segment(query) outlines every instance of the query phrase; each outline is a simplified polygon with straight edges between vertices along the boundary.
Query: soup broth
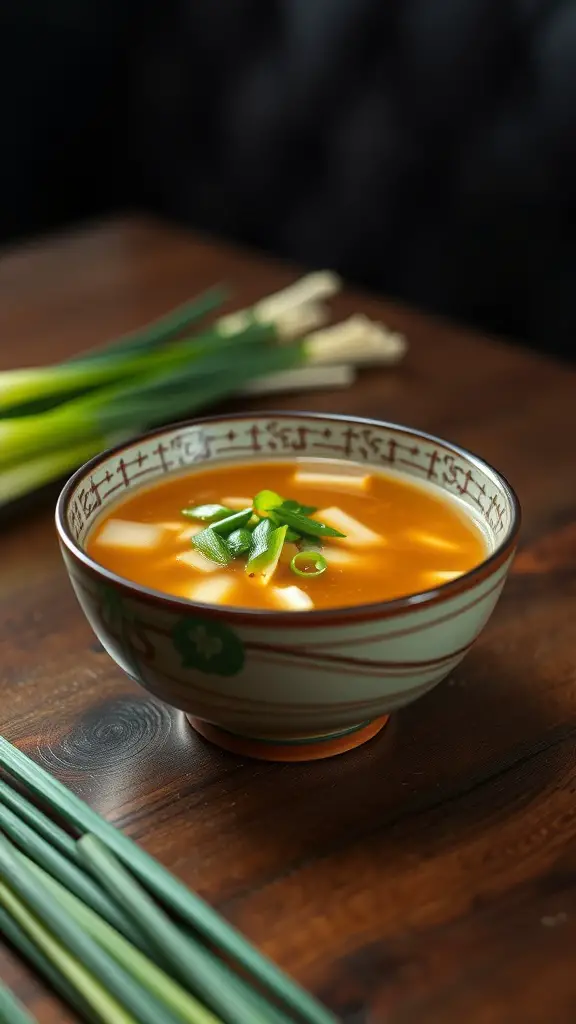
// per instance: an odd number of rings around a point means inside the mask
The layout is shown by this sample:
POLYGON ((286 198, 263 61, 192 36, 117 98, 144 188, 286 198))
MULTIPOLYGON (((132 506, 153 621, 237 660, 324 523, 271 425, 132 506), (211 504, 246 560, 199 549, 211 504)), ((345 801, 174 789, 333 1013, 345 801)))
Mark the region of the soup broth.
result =
POLYGON ((489 553, 488 539, 481 525, 456 499, 399 474, 374 472, 363 467, 340 462, 299 460, 295 462, 254 463, 202 468, 186 475, 165 478, 149 488, 136 491, 100 518, 88 538, 87 551, 95 561, 122 577, 158 591, 204 603, 275 610, 322 609, 385 601, 433 589, 478 565, 489 553), (256 540, 267 534, 268 551, 258 555, 256 540), (270 551, 271 535, 278 550, 270 551))

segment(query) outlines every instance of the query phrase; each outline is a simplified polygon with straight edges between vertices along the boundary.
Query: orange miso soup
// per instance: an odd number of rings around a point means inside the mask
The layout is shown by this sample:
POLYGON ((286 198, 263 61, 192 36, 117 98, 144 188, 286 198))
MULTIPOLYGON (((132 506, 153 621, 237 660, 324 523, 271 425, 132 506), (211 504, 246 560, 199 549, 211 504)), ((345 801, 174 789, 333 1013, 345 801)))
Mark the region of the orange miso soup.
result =
MULTIPOLYGON (((457 500, 431 486, 395 472, 380 472, 344 462, 299 459, 292 462, 256 462, 195 469, 185 475, 169 476, 132 494, 99 518, 88 539, 87 552, 94 560, 120 576, 160 592, 203 603, 259 609, 300 611, 341 607, 386 601, 435 588, 480 564, 490 552, 489 539, 480 522, 457 500), (255 496, 264 489, 306 508, 307 518, 345 536, 304 538, 289 526, 272 574, 248 573, 249 550, 223 564, 216 563, 195 548, 195 539, 202 530, 218 524, 186 517, 181 510, 204 506, 225 506, 228 515, 252 509, 255 496), (296 559, 297 574, 292 561, 302 547, 305 552, 296 559)), ((246 528, 250 532, 269 512, 259 518, 252 514, 246 528)))

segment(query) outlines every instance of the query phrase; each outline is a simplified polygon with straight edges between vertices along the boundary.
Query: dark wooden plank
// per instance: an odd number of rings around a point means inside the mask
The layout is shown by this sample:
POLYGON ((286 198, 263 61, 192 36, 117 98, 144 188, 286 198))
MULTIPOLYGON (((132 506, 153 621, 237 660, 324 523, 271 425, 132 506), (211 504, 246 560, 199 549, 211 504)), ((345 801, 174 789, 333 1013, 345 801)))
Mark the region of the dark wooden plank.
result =
MULTIPOLYGON (((299 406, 389 418, 427 428, 473 448, 508 474, 520 493, 525 513, 522 550, 493 622, 469 657, 446 684, 406 711, 371 745, 331 762, 288 767, 243 762, 201 743, 177 715, 157 704, 123 677, 95 642, 69 590, 54 537, 50 508, 43 506, 5 527, 0 540, 0 729, 195 887, 279 962, 322 996, 349 1022, 371 1021, 398 1024, 507 1024, 511 1022, 570 1024, 576 1019, 576 977, 572 966, 576 923, 576 762, 576 676, 573 639, 576 616, 576 479, 573 450, 576 422, 575 373, 535 355, 349 292, 336 304, 340 315, 360 308, 408 334, 411 345, 408 361, 396 370, 365 373, 350 391, 257 401, 258 407, 299 406)), ((289 281, 295 272, 244 253, 203 242, 149 221, 106 224, 0 260, 0 329, 4 367, 57 358, 136 326, 217 280, 229 280, 243 304, 289 281)), ((70 1019, 8 952, 0 968, 45 1024, 70 1019)))

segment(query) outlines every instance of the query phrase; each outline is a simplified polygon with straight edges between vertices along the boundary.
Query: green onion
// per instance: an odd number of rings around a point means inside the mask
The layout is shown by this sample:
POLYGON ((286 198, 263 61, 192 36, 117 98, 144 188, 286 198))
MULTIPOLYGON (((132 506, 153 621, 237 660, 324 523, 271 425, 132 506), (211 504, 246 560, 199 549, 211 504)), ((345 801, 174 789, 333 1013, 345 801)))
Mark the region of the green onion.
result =
POLYGON ((214 329, 197 338, 171 344, 156 351, 146 351, 150 346, 138 346, 131 349, 115 350, 105 358, 103 354, 58 365, 6 371, 0 372, 0 410, 5 411, 43 399, 63 396, 70 392, 81 392, 141 372, 153 372, 174 364, 178 365, 183 359, 199 358, 219 345, 230 346, 230 339, 221 337, 214 329))
POLYGON ((289 499, 282 502, 281 508, 287 511, 294 512, 300 512, 302 515, 309 516, 317 511, 317 507, 313 506, 305 506, 292 499, 289 499))
POLYGON ((253 504, 256 511, 260 514, 273 510, 277 506, 281 506, 284 500, 280 495, 270 490, 262 490, 255 496, 253 504))
POLYGON ((28 824, 41 836, 73 862, 78 863, 78 855, 74 839, 31 803, 0 779, 0 803, 8 807, 24 821, 28 824))
POLYGON ((213 531, 218 535, 225 536, 234 530, 244 528, 252 518, 253 513, 252 506, 250 508, 233 513, 228 517, 220 520, 212 526, 213 531))
POLYGON ((204 505, 188 507, 181 510, 181 514, 186 517, 196 520, 212 523, 227 517, 232 513, 232 509, 226 508, 225 506, 217 504, 206 504, 204 505))
POLYGON ((326 571, 328 564, 325 557, 321 554, 315 554, 302 550, 296 553, 292 559, 290 565, 291 570, 297 575, 303 577, 313 577, 321 575, 326 571))
POLYGON ((0 827, 13 842, 35 862, 45 866, 48 872, 112 925, 130 936, 134 933, 130 923, 101 889, 78 867, 40 836, 14 813, 5 806, 0 806, 0 827))
POLYGON ((142 1024, 177 1024, 177 1018, 148 993, 143 993, 139 985, 71 918, 66 914, 47 888, 34 876, 23 862, 13 854, 10 844, 0 835, 0 878, 4 879, 0 886, 0 902, 10 911, 10 892, 19 897, 50 931, 77 959, 105 985, 112 996, 142 1024))
POLYGON ((75 468, 99 453, 102 449, 122 440, 122 436, 111 440, 102 437, 100 441, 91 440, 78 445, 70 444, 68 447, 42 454, 37 457, 18 461, 6 468, 0 468, 0 506, 23 496, 72 472, 75 468))
POLYGON ((97 1020, 106 1021, 110 1024, 139 1024, 139 1020, 125 1010, 121 1004, 83 964, 78 957, 74 955, 54 935, 50 929, 30 911, 25 902, 10 888, 0 881, 0 903, 26 935, 39 949, 44 957, 50 960, 53 966, 93 1009, 97 1020))
MULTIPOLYGON (((213 1024, 219 1020, 159 967, 139 951, 148 947, 141 935, 137 949, 38 866, 29 860, 28 866, 48 888, 85 930, 143 985, 165 1002, 189 1024, 213 1024)), ((287 1018, 250 987, 246 981, 234 974, 226 964, 203 947, 198 945, 195 952, 200 966, 211 975, 217 987, 226 986, 232 989, 238 1001, 256 1008, 260 1014, 265 1010, 269 1024, 292 1024, 287 1018)))
POLYGON ((216 286, 209 289, 193 300, 184 303, 141 328, 112 341, 68 359, 63 365, 80 362, 84 363, 136 352, 148 351, 158 345, 175 339, 184 331, 220 307, 227 298, 227 291, 221 286, 216 286))
POLYGON ((336 1018, 310 995, 288 978, 270 960, 260 953, 208 905, 148 854, 101 817, 61 783, 0 736, 0 765, 44 801, 65 820, 83 832, 90 831, 99 836, 146 886, 148 890, 182 921, 247 972, 252 978, 310 1024, 336 1024, 336 1018))
POLYGON ((225 987, 215 984, 204 958, 198 956, 197 946, 186 939, 170 920, 156 905, 145 891, 98 838, 92 835, 85 835, 78 844, 87 864, 112 896, 121 904, 155 949, 156 955, 183 984, 195 991, 229 1024, 268 1024, 267 1018, 255 1018, 251 1007, 245 1015, 234 993, 230 993, 225 987))
POLYGON ((281 507, 274 509, 274 514, 276 518, 291 527, 305 536, 330 537, 344 537, 345 535, 338 531, 316 520, 310 519, 304 515, 281 507))
POLYGON ((60 395, 71 392, 80 394, 94 386, 96 379, 84 374, 84 368, 91 366, 98 372, 102 364, 118 364, 128 356, 141 355, 175 339, 184 329, 189 328, 218 307, 226 297, 225 291, 217 286, 197 299, 186 303, 143 328, 91 350, 70 358, 55 366, 0 372, 0 405, 4 404, 1 400, 14 384, 20 386, 21 398, 12 392, 11 406, 3 408, 3 414, 11 417, 40 413, 58 404, 60 395), (72 375, 80 373, 80 379, 74 384, 69 375, 70 370, 72 375))
POLYGON ((101 1017, 94 1012, 64 974, 60 973, 58 969, 45 954, 29 937, 17 921, 0 906, 0 934, 47 980, 50 985, 82 1018, 93 1024, 100 1024, 101 1017))
POLYGON ((251 543, 249 554, 249 561, 253 560, 266 553, 269 547, 270 538, 274 528, 269 519, 262 519, 256 526, 252 532, 251 543))
POLYGON ((0 982, 0 1024, 36 1024, 36 1019, 30 1015, 20 1002, 9 989, 0 982))
POLYGON ((41 867, 29 862, 28 866, 83 929, 138 981, 182 1019, 190 1024, 218 1024, 218 1019, 137 948, 46 873, 41 867))
POLYGON ((265 583, 271 578, 276 570, 285 540, 287 530, 287 526, 282 526, 272 530, 268 537, 267 545, 265 550, 254 556, 251 551, 249 560, 245 568, 247 575, 251 577, 259 576, 265 583))
POLYGON ((286 534, 286 542, 290 543, 294 543, 298 542, 301 538, 301 534, 295 530, 289 527, 286 534))
POLYGON ((227 538, 226 542, 228 549, 233 558, 237 557, 248 552, 250 548, 252 540, 252 533, 248 528, 234 530, 227 538))
POLYGON ((216 534, 213 527, 208 527, 191 538, 192 546, 208 559, 211 561, 224 566, 229 564, 233 557, 225 541, 216 534))
POLYGON ((0 466, 25 457, 37 457, 40 449, 48 450, 67 445, 70 438, 94 440, 102 447, 108 433, 126 430, 134 433, 185 413, 189 414, 217 399, 234 393, 244 381, 297 364, 300 358, 299 346, 270 347, 270 330, 263 328, 250 328, 259 332, 259 337, 245 340, 238 348, 244 355, 230 373, 230 360, 217 353, 204 359, 200 365, 181 366, 161 374, 143 374, 124 384, 103 388, 39 415, 0 421, 0 466))

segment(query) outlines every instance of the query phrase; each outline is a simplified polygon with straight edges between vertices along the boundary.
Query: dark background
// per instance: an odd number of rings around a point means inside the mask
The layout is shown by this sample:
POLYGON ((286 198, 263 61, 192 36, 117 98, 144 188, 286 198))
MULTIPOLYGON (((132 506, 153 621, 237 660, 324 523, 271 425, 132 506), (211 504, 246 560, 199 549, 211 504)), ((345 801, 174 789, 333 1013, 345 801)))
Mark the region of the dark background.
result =
POLYGON ((90 216, 138 208, 151 210, 195 227, 315 266, 332 266, 363 286, 571 357, 576 333, 576 13, 574 0, 153 0, 91 0, 2 0, 0 7, 0 243, 5 245, 90 216))

